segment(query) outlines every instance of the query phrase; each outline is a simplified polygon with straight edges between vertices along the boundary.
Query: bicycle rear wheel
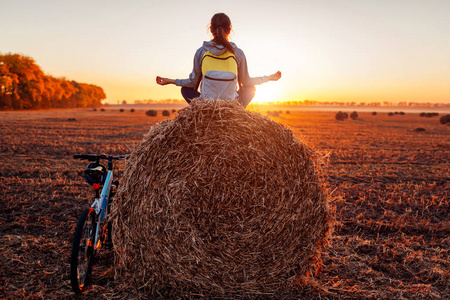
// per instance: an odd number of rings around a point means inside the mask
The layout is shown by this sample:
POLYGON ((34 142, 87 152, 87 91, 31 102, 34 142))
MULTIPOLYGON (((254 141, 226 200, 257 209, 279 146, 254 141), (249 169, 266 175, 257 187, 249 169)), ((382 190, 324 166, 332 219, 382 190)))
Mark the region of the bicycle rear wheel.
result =
POLYGON ((77 224, 75 232, 70 263, 71 268, 70 275, 72 288, 75 293, 81 293, 83 290, 89 282, 94 258, 94 243, 96 227, 95 212, 93 208, 86 208, 83 212, 77 224))

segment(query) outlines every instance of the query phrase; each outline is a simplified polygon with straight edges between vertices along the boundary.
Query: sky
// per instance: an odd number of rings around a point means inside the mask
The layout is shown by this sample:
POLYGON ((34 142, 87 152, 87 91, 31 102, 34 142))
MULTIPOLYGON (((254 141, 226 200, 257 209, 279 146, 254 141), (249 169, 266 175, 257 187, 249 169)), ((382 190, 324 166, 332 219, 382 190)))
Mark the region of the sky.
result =
POLYGON ((207 28, 213 13, 224 12, 231 18, 233 29, 230 39, 245 52, 251 77, 269 75, 280 70, 283 78, 257 86, 255 101, 291 101, 300 100, 366 102, 400 101, 450 103, 450 0, 323 0, 312 1, 294 0, 238 0, 218 1, 88 0, 69 1, 51 0, 0 0, 0 53, 18 53, 33 58, 46 74, 100 86, 104 89, 109 103, 149 99, 181 99, 180 88, 173 85, 160 87, 155 81, 156 76, 184 79, 188 77, 192 69, 194 53, 211 35, 207 28))

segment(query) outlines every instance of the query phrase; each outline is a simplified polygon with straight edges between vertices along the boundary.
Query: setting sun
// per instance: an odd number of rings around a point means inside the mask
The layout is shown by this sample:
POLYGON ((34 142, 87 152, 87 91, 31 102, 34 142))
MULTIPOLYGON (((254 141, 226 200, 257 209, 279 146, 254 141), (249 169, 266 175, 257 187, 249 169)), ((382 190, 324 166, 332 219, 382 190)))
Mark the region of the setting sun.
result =
POLYGON ((283 96, 280 91, 279 85, 276 83, 267 83, 267 84, 256 86, 256 92, 252 102, 259 103, 261 103, 279 101, 283 100, 282 97, 283 96))

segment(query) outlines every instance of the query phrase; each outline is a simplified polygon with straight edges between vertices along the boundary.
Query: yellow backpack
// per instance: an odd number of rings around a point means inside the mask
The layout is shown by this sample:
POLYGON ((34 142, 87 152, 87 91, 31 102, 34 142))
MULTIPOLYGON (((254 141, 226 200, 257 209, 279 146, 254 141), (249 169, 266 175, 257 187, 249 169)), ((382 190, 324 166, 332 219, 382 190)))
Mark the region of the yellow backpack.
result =
POLYGON ((202 61, 202 73, 205 74, 209 71, 214 71, 233 72, 237 77, 238 70, 236 58, 234 54, 228 51, 221 55, 213 55, 210 51, 206 51, 203 56, 202 61))
POLYGON ((237 98, 237 89, 238 67, 236 57, 232 52, 228 51, 221 55, 213 55, 210 51, 206 51, 203 56, 201 68, 203 76, 201 86, 201 98, 211 98, 216 99, 231 100, 237 98))

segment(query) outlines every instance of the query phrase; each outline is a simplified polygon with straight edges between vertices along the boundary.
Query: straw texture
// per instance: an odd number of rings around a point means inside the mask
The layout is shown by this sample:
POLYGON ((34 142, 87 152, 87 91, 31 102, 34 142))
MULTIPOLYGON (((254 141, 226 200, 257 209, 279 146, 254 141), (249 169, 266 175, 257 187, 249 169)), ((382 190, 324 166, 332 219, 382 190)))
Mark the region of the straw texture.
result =
POLYGON ((140 293, 165 297, 244 297, 272 296, 280 292, 290 291, 301 276, 308 272, 314 272, 331 226, 331 220, 326 191, 320 182, 317 164, 319 160, 316 153, 295 138, 291 130, 261 115, 247 111, 236 101, 206 101, 194 100, 189 107, 182 109, 173 120, 164 121, 153 127, 133 152, 125 170, 118 193, 112 208, 112 218, 115 231, 113 235, 117 266, 116 277, 137 288, 140 293))

